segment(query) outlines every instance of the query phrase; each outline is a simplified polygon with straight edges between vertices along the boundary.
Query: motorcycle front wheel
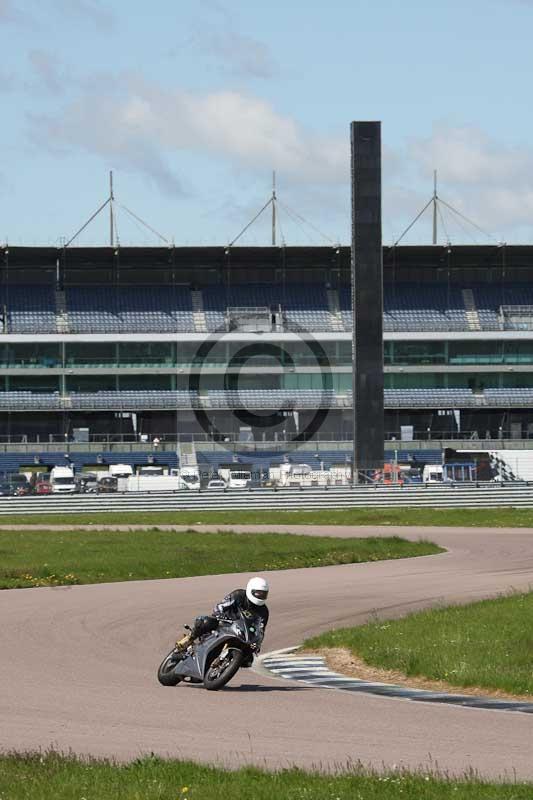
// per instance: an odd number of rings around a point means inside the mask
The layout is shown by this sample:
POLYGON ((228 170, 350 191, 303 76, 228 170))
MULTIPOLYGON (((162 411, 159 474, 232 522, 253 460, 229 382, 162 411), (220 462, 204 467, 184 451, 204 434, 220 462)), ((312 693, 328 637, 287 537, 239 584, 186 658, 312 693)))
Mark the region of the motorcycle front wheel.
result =
POLYGON ((174 669, 177 664, 183 657, 173 649, 165 658, 159 666, 157 676, 160 683, 165 686, 175 686, 183 679, 174 673, 174 669))
POLYGON ((234 648, 229 648, 224 656, 224 651, 215 655, 208 665, 204 675, 204 687, 209 690, 218 690, 228 683, 238 670, 242 663, 244 654, 240 649, 234 648))

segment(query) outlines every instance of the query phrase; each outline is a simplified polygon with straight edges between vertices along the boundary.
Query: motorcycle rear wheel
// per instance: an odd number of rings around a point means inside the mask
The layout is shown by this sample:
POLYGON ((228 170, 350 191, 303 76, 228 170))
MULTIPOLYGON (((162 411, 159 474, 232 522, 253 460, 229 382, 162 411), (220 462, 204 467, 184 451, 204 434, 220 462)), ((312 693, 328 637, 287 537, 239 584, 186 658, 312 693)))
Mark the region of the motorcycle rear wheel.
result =
POLYGON ((218 690, 228 683, 238 670, 242 663, 244 655, 240 649, 234 648, 229 648, 227 657, 224 660, 221 668, 219 664, 220 653, 215 655, 208 665, 204 675, 204 687, 208 690, 214 691, 218 690))
POLYGON ((177 664, 183 658, 173 649, 165 658, 159 666, 157 676, 160 683, 165 686, 175 686, 183 679, 174 673, 174 669, 177 664))

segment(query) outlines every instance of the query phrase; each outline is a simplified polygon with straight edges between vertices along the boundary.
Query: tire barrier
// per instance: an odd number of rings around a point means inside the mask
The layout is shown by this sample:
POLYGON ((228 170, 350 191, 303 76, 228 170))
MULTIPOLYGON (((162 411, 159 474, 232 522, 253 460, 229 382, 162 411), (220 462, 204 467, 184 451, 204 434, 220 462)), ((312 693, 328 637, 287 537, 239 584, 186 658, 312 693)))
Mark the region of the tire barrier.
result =
POLYGON ((258 488, 250 490, 200 491, 182 490, 175 492, 139 492, 97 495, 52 495, 40 497, 0 497, 0 516, 18 514, 30 515, 53 514, 80 514, 105 512, 215 510, 303 510, 365 507, 382 508, 428 507, 449 508, 479 508, 514 507, 533 508, 533 483, 505 483, 453 484, 442 486, 393 486, 309 488, 286 488, 282 489, 258 488))

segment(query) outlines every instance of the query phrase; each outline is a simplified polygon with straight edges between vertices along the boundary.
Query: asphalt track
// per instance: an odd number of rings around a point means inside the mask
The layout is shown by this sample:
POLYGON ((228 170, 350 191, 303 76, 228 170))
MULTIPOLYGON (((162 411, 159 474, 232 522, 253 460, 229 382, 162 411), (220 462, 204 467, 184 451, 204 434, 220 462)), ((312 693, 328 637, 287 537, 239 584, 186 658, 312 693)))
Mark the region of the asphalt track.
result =
MULTIPOLYGON (((0 592, 1 647, 0 664, 0 750, 25 750, 52 746, 65 751, 128 759, 151 753, 234 766, 252 763, 272 769, 293 765, 335 770, 357 762, 378 767, 433 768, 457 775, 472 768, 485 777, 533 779, 533 715, 416 703, 404 700, 304 687, 243 669, 225 690, 212 694, 196 686, 160 687, 154 672, 180 626, 247 579, 243 574, 208 577, 0 592)), ((272 650, 296 644, 310 634, 363 621, 376 612, 384 616, 399 615, 424 606, 474 599, 533 586, 533 530, 415 528, 409 538, 427 537, 449 549, 445 554, 414 559, 271 573, 271 622, 264 650, 272 650)), ((409 535, 405 528, 293 527, 297 533, 363 536, 373 533, 409 535)))

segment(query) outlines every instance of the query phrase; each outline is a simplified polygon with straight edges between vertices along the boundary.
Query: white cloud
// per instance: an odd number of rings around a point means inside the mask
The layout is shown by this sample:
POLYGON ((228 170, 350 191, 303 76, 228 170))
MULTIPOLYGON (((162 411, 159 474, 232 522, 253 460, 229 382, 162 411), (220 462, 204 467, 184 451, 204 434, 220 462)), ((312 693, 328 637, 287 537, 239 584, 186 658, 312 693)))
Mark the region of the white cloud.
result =
POLYGON ((172 157, 179 153, 197 153, 223 158, 229 166, 244 167, 253 171, 278 169, 295 181, 333 184, 346 181, 348 174, 348 137, 325 137, 305 129, 293 118, 279 113, 269 103, 252 95, 234 91, 221 91, 197 94, 179 88, 167 91, 132 76, 115 82, 103 76, 84 89, 76 101, 65 106, 62 111, 31 119, 41 143, 45 140, 53 147, 62 146, 75 150, 84 150, 148 174, 165 190, 176 191, 180 184, 171 166, 172 157))
POLYGON ((515 146, 508 146, 491 139, 479 129, 470 127, 435 126, 431 137, 425 139, 412 141, 410 151, 413 157, 420 165, 426 174, 431 174, 433 169, 437 169, 444 180, 462 184, 499 185, 502 181, 514 185, 518 183, 528 183, 533 172, 533 152, 527 148, 515 146))
MULTIPOLYGON (((294 116, 280 112, 270 103, 247 91, 225 90, 197 93, 178 86, 168 90, 134 75, 121 76, 99 75, 78 83, 78 98, 45 115, 29 117, 34 141, 60 152, 85 152, 101 158, 107 167, 134 171, 150 178, 163 191, 175 194, 185 192, 194 182, 186 156, 202 156, 240 176, 244 194, 249 196, 249 185, 275 168, 290 191, 292 207, 310 211, 310 219, 327 221, 327 228, 345 230, 349 212, 349 128, 337 135, 324 135, 301 124, 294 116)), ((386 238, 396 238, 431 196, 433 168, 438 170, 440 196, 497 238, 524 238, 533 220, 533 151, 525 146, 506 144, 493 139, 478 128, 437 124, 429 137, 411 140, 402 148, 384 148, 384 227, 386 238)), ((53 88, 59 79, 42 53, 37 61, 43 78, 53 88)), ((423 221, 405 241, 428 240, 429 225, 423 221)), ((453 241, 468 239, 454 218, 447 216, 453 241)), ((482 236, 472 231, 474 239, 482 236)))
POLYGON ((488 231, 511 236, 514 229, 533 223, 533 150, 523 146, 505 144, 493 139, 476 127, 454 127, 440 124, 435 126, 430 137, 411 141, 408 150, 408 156, 421 175, 428 179, 428 197, 430 193, 430 177, 435 168, 438 172, 441 196, 488 231))

